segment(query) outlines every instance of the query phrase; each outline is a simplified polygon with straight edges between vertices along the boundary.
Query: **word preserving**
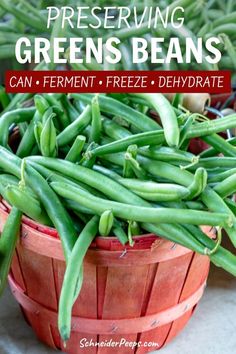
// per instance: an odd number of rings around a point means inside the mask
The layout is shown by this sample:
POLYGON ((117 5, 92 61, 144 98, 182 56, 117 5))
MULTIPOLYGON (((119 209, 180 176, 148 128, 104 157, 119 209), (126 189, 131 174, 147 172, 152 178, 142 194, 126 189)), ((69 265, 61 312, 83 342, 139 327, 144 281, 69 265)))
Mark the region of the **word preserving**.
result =
POLYGON ((167 29, 168 22, 173 28, 177 28, 181 27, 184 21, 184 9, 180 6, 173 8, 167 7, 164 14, 159 7, 145 6, 141 13, 141 15, 136 6, 130 7, 121 6, 117 7, 111 6, 101 7, 97 6, 91 8, 87 6, 74 8, 69 6, 64 6, 60 8, 52 6, 47 7, 48 13, 47 24, 47 28, 50 28, 53 23, 60 17, 61 19, 61 27, 63 28, 67 25, 71 28, 76 28, 80 29, 89 28, 97 29, 101 28, 108 29, 119 29, 123 27, 129 28, 134 25, 137 29, 145 24, 145 27, 151 29, 151 28, 155 29, 160 25, 167 29), (101 18, 101 12, 103 16, 101 18))

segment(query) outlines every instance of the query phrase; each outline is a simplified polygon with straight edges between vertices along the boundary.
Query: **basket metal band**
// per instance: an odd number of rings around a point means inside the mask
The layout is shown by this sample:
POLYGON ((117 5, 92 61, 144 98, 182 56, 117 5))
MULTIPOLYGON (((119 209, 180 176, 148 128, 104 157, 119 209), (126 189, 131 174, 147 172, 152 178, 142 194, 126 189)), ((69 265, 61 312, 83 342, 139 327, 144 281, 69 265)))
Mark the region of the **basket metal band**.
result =
MULTIPOLYGON (((177 319, 193 308, 198 302, 202 296, 206 285, 206 281, 189 297, 185 300, 163 311, 154 314, 141 317, 126 319, 107 320, 105 319, 93 319, 77 317, 72 317, 72 330, 76 332, 95 334, 132 334, 140 333, 151 330, 169 323, 177 319)), ((38 303, 27 296, 21 288, 16 284, 11 276, 9 276, 9 283, 13 294, 17 301, 23 308, 36 316, 46 324, 47 323, 57 328, 57 320, 58 316, 57 312, 48 309, 38 303)))

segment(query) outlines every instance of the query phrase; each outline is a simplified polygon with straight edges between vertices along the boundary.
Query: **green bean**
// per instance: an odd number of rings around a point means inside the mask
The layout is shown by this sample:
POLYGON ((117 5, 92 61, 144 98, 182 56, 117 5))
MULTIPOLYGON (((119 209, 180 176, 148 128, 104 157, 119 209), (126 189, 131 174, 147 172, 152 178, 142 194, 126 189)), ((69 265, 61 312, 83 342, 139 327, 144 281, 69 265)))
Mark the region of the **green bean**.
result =
MULTIPOLYGON (((31 13, 41 20, 44 21, 44 18, 38 10, 39 9, 37 9, 27 1, 25 0, 13 0, 13 3, 14 1, 16 5, 19 5, 20 2, 21 7, 26 11, 31 13)), ((46 23, 45 24, 46 26, 46 23)))
MULTIPOLYGON (((129 232, 132 239, 132 236, 136 236, 140 235, 140 229, 139 224, 135 221, 130 221, 128 222, 129 226, 128 224, 129 229, 128 230, 128 234, 129 232)), ((134 243, 133 241, 132 243, 133 239, 130 243, 131 246, 135 244, 134 243)))
POLYGON ((44 113, 42 116, 42 124, 44 127, 49 117, 53 115, 53 117, 56 117, 56 115, 53 111, 53 108, 51 107, 49 107, 44 113))
POLYGON ((202 140, 213 147, 214 147, 215 151, 221 153, 222 153, 226 156, 232 157, 236 157, 236 148, 220 136, 216 134, 213 134, 208 136, 202 137, 202 140))
POLYGON ((231 37, 229 38, 235 38, 236 24, 232 23, 227 23, 218 26, 213 29, 212 33, 213 35, 217 35, 223 33, 229 36, 231 37))
POLYGON ((137 190, 133 189, 131 189, 131 190, 145 200, 156 202, 160 202, 173 201, 183 199, 185 199, 188 194, 189 196, 189 194, 188 190, 181 194, 180 191, 178 191, 180 195, 177 195, 177 193, 173 193, 175 192, 167 188, 167 192, 165 194, 163 193, 150 193, 137 190))
POLYGON ((206 210, 206 207, 199 201, 186 201, 186 206, 191 209, 202 210, 206 210))
POLYGON ((59 119, 58 120, 62 129, 64 129, 71 123, 69 118, 64 111, 61 102, 60 103, 61 94, 43 94, 43 97, 46 99, 50 106, 52 111, 56 113, 59 119))
MULTIPOLYGON (((107 177, 95 171, 89 169, 85 167, 73 164, 68 161, 59 160, 59 159, 46 158, 38 156, 29 157, 29 161, 32 161, 43 166, 61 173, 65 176, 72 178, 77 181, 82 182, 100 191, 108 197, 121 202, 127 202, 131 204, 137 204, 143 200, 137 196, 133 193, 118 183, 107 177)), ((145 205, 149 205, 146 202, 145 205)))
POLYGON ((22 122, 24 123, 20 123, 17 125, 19 132, 20 139, 21 137, 22 139, 27 129, 29 124, 26 122, 22 122))
MULTIPOLYGON (((94 214, 92 210, 88 208, 84 207, 80 204, 71 200, 67 199, 63 199, 63 204, 67 210, 72 211, 78 215, 83 222, 86 223, 86 219, 85 215, 92 215, 94 214)), ((54 178, 51 179, 54 180, 54 178)))
POLYGON ((100 192, 92 187, 85 184, 86 183, 76 181, 72 178, 69 178, 69 179, 65 177, 59 173, 54 172, 49 169, 30 160, 30 165, 44 177, 47 181, 51 181, 54 182, 54 181, 58 182, 69 183, 79 187, 90 192, 91 193, 99 197, 104 198, 104 194, 100 192))
POLYGON ((190 129, 187 135, 187 138, 192 138, 211 135, 212 134, 222 132, 228 130, 226 129, 234 128, 236 125, 236 121, 235 123, 236 118, 236 114, 231 114, 233 115, 226 116, 222 118, 217 119, 196 124, 190 129))
POLYGON ((199 158, 192 154, 188 152, 163 146, 158 147, 154 146, 153 147, 147 148, 140 148, 139 150, 139 154, 151 158, 151 159, 163 161, 175 163, 179 164, 185 162, 192 163, 196 162, 200 159, 199 158))
POLYGON ((233 199, 226 198, 225 201, 225 202, 230 209, 233 213, 235 216, 236 214, 236 205, 235 201, 231 200, 233 199))
POLYGON ((188 194, 188 189, 179 185, 175 184, 163 184, 150 181, 140 181, 136 179, 130 179, 118 177, 118 181, 128 188, 134 190, 138 191, 152 194, 153 193, 168 194, 166 193, 172 194, 170 193, 176 194, 179 198, 184 195, 188 194))
MULTIPOLYGON (((134 172, 132 167, 130 163, 130 159, 129 158, 125 158, 123 170, 123 176, 127 178, 133 177, 134 176, 134 172)), ((126 157, 130 155, 132 158, 136 159, 137 153, 138 150, 137 145, 131 145, 127 148, 126 157)))
MULTIPOLYGON (((215 148, 211 147, 209 149, 205 150, 200 153, 200 157, 212 157, 218 154, 216 153, 218 152, 215 148)), ((234 137, 231 138, 226 140, 228 143, 234 146, 235 146, 236 142, 236 138, 234 137)))
POLYGON ((46 225, 51 225, 50 221, 44 210, 42 210, 40 203, 33 197, 27 191, 27 189, 21 189, 17 186, 12 185, 8 185, 6 188, 5 193, 4 193, 7 199, 10 203, 10 204, 18 209, 23 213, 31 218, 36 221, 46 225))
POLYGON ((112 211, 110 210, 106 210, 101 214, 99 222, 99 234, 102 236, 108 236, 113 226, 114 221, 114 217, 112 211))
MULTIPOLYGON (((193 175, 189 172, 181 169, 175 166, 169 164, 165 162, 160 162, 156 163, 155 161, 142 157, 138 157, 138 160, 151 175, 163 177, 173 181, 178 184, 188 187, 192 183, 193 175)), ((208 208, 208 209, 213 211, 226 213, 230 212, 229 208, 227 206, 219 195, 215 191, 208 187, 206 187, 204 191, 201 195, 201 199, 208 208)), ((234 245, 236 245, 236 220, 231 212, 231 216, 234 218, 234 225, 232 229, 226 227, 226 230, 230 238, 234 245)))
POLYGON ((178 225, 169 225, 159 224, 141 223, 141 227, 145 230, 151 233, 153 233, 175 243, 177 243, 192 250, 201 254, 204 254, 205 247, 194 237, 185 229, 182 226, 178 225))
MULTIPOLYGON (((146 172, 141 167, 137 161, 136 158, 133 157, 131 153, 127 152, 125 154, 124 168, 125 167, 126 163, 134 174, 139 180, 146 180, 147 178, 146 172)), ((132 174, 131 175, 132 177, 132 174)))
POLYGON ((81 115, 57 136, 57 142, 59 147, 64 146, 69 143, 80 133, 87 127, 91 120, 91 107, 87 106, 81 115))
POLYGON ((204 158, 200 159, 198 165, 197 163, 196 167, 203 167, 207 169, 223 167, 221 168, 234 168, 236 164, 236 157, 210 157, 208 158, 204 158))
MULTIPOLYGON (((14 33, 10 31, 7 32, 3 31, 5 32, 0 32, 0 45, 9 44, 15 44, 20 38, 24 36, 24 34, 22 33, 14 33)), ((25 33, 25 37, 29 39, 29 40, 33 40, 34 37, 32 35, 26 34, 25 33)))
POLYGON ((45 28, 45 32, 47 32, 50 30, 48 29, 47 28, 46 23, 41 23, 45 21, 41 19, 41 18, 33 16, 31 13, 30 16, 27 16, 24 11, 15 6, 11 4, 6 0, 2 0, 0 4, 0 8, 1 7, 6 11, 14 15, 20 22, 24 23, 29 26, 38 30, 41 32, 43 27, 45 28))
POLYGON ((142 222, 161 223, 187 223, 200 225, 225 226, 232 226, 232 222, 231 218, 228 214, 218 213, 210 213, 202 211, 190 210, 187 211, 183 209, 152 208, 133 205, 128 205, 123 203, 115 202, 96 197, 82 189, 65 183, 53 182, 50 184, 53 189, 57 193, 62 197, 76 201, 84 206, 92 209, 96 214, 100 215, 107 210, 112 210, 115 216, 125 219, 142 222))
POLYGON ((18 109, 4 113, 1 117, 0 122, 0 133, 1 131, 0 138, 0 145, 6 147, 8 143, 9 133, 9 128, 13 123, 17 124, 22 122, 29 121, 31 120, 35 112, 35 108, 26 108, 22 109, 18 109))
POLYGON ((10 270, 11 263, 13 255, 14 254, 18 236, 20 231, 21 222, 22 214, 17 208, 13 207, 11 210, 4 227, 0 239, 0 297, 4 290, 7 281, 7 277, 10 270))
MULTIPOLYGON (((122 151, 126 150, 128 146, 132 144, 136 144, 139 146, 155 145, 162 144, 164 141, 163 130, 154 131, 148 132, 132 135, 106 145, 98 147, 91 151, 91 155, 100 156, 104 154, 108 154, 122 151)), ((206 136, 226 130, 230 128, 235 127, 236 123, 235 122, 236 115, 232 115, 226 117, 215 120, 196 124, 191 128, 189 130, 186 136, 188 139, 200 136, 206 136)))
POLYGON ((230 39, 226 34, 222 33, 219 36, 219 37, 223 43, 224 44, 224 48, 225 50, 232 62, 233 70, 235 70, 236 68, 236 62, 235 58, 236 56, 236 52, 234 47, 230 39))
MULTIPOLYGON (((176 225, 163 225, 163 223, 160 227, 159 225, 156 227, 160 229, 158 230, 165 228, 165 234, 162 236, 164 236, 174 241, 175 242, 182 243, 186 246, 186 243, 184 242, 183 242, 183 238, 185 238, 185 233, 183 233, 182 229, 180 232, 178 231, 180 227, 176 225), (169 227, 173 228, 173 232, 171 235, 170 232, 169 227), (179 240, 178 235, 180 235, 181 236, 179 240)), ((190 248, 195 250, 196 251, 200 251, 198 245, 197 243, 196 245, 196 241, 187 235, 186 238, 187 242, 187 246, 188 244, 190 248)), ((161 233, 163 234, 163 232, 161 233)), ((160 235, 160 232, 159 233, 160 235)))
POLYGON ((5 88, 1 85, 0 86, 0 102, 3 109, 3 110, 6 109, 10 102, 10 99, 7 93, 6 92, 5 88))
POLYGON ((159 94, 153 94, 141 93, 139 94, 135 94, 137 95, 142 98, 143 98, 152 104, 153 108, 157 111, 160 117, 163 126, 165 138, 168 145, 172 147, 176 147, 179 145, 179 141, 180 133, 177 121, 177 118, 175 113, 170 103, 169 102, 163 95, 159 94))
POLYGON ((78 110, 73 106, 67 97, 68 96, 62 96, 61 100, 62 104, 63 107, 67 115, 70 119, 71 122, 75 121, 78 118, 79 114, 78 110))
POLYGON ((84 145, 86 141, 86 137, 82 135, 78 135, 75 140, 67 155, 66 154, 65 160, 76 163, 77 162, 81 159, 81 153, 83 149, 84 145))
MULTIPOLYGON (((21 185, 20 180, 16 177, 12 175, 4 173, 0 174, 0 193, 5 199, 5 193, 4 193, 6 190, 8 185, 19 186, 21 185)), ((36 200, 38 199, 37 196, 32 189, 28 186, 24 186, 24 189, 31 197, 32 198, 36 200)))
POLYGON ((232 67, 232 61, 228 56, 224 55, 223 54, 220 63, 221 61, 221 68, 223 68, 225 70, 230 70, 234 69, 232 67))
POLYGON ((40 114, 41 115, 43 116, 45 113, 50 107, 50 106, 47 100, 41 95, 36 94, 34 97, 34 101, 36 109, 40 114))
POLYGON ((186 121, 182 128, 180 132, 180 137, 179 148, 184 144, 187 134, 190 128, 191 127, 194 120, 194 114, 191 114, 186 121))
POLYGON ((90 151, 90 156, 100 156, 108 154, 113 153, 124 151, 128 148, 128 146, 136 144, 139 147, 151 145, 156 145, 163 142, 163 132, 161 131, 151 131, 149 132, 148 132, 132 135, 113 142, 105 145, 96 147, 90 151))
POLYGON ((231 23, 235 23, 236 19, 236 12, 232 12, 232 13, 227 15, 223 17, 218 17, 220 18, 215 19, 215 22, 214 20, 212 24, 215 28, 216 27, 226 24, 231 23))
POLYGON ((203 168, 198 168, 195 173, 193 181, 188 188, 190 194, 187 195, 186 199, 189 200, 193 199, 200 195, 205 189, 207 185, 207 177, 208 179, 207 171, 203 168))
MULTIPOLYGON (((2 23, 0 23, 0 31, 3 32, 15 32, 15 28, 13 28, 13 27, 10 23, 4 22, 2 23)), ((0 10, 0 17, 2 18, 4 15, 3 16, 1 15, 3 10, 1 8, 0 10)))
MULTIPOLYGON (((76 166, 76 168, 80 168, 80 172, 78 169, 75 173, 75 166, 66 164, 62 161, 59 163, 55 162, 55 160, 42 158, 39 157, 35 158, 34 156, 33 161, 46 165, 46 167, 52 168, 58 170, 62 173, 66 173, 77 180, 82 178, 86 184, 92 184, 96 188, 103 191, 103 193, 109 197, 122 202, 128 203, 132 203, 144 206, 149 206, 149 204, 137 196, 134 199, 132 194, 127 193, 127 189, 121 191, 119 184, 115 184, 111 179, 102 180, 102 184, 100 181, 99 175, 93 175, 94 178, 91 178, 93 170, 88 174, 84 174, 81 176, 83 169, 81 166, 76 166)), ((180 182, 176 182, 182 185, 184 179, 187 187, 192 181, 192 177, 191 173, 175 168, 174 174, 176 174, 175 170, 177 169, 178 176, 180 176, 180 182)), ((229 209, 225 205, 221 199, 214 198, 210 198, 214 202, 209 206, 213 208, 228 213, 229 209)), ((226 229, 232 238, 231 227, 226 229)), ((176 232, 178 232, 179 226, 175 224, 176 232)), ((212 191, 211 193, 214 197, 218 195, 212 191)), ((164 226, 168 229, 168 225, 164 226)), ((179 242, 180 239, 174 241, 179 242)), ((170 173, 172 174, 172 170, 170 173)), ((150 164, 153 165, 153 163, 150 164)))
POLYGON ((52 106, 56 106, 62 110, 63 112, 62 106, 60 100, 63 96, 65 94, 60 93, 52 94, 45 93, 47 94, 43 94, 43 97, 47 100, 51 107, 52 106))
POLYGON ((61 337, 62 337, 63 341, 67 341, 70 337, 71 325, 71 316, 73 304, 75 300, 75 291, 78 295, 80 289, 82 285, 82 277, 81 268, 83 264, 83 260, 88 249, 90 245, 97 233, 98 229, 98 217, 94 216, 86 225, 83 230, 80 234, 75 244, 69 259, 64 277, 59 303, 59 310, 58 325, 61 337), (79 283, 80 286, 78 286, 78 281, 79 283))
MULTIPOLYGON (((42 204, 47 212, 48 215, 51 220, 56 228, 60 236, 66 261, 67 262, 72 249, 77 238, 77 235, 71 220, 69 216, 56 195, 53 191, 48 185, 45 179, 33 168, 27 164, 26 169, 26 184, 30 186, 37 195, 42 204)), ((4 148, 0 146, 0 167, 9 173, 10 173, 19 178, 21 174, 21 160, 13 154, 4 148)))
POLYGON ((92 142, 99 143, 101 135, 102 124, 101 119, 101 115, 100 108, 98 100, 98 96, 96 94, 92 100, 91 106, 92 114, 92 120, 91 127, 90 140, 88 141, 92 142))
POLYGON ((23 158, 29 155, 31 153, 30 152, 34 146, 36 141, 34 132, 35 130, 35 125, 37 125, 41 120, 41 116, 38 111, 36 111, 33 118, 30 122, 21 140, 16 152, 16 155, 22 158, 23 158))
POLYGON ((219 183, 214 187, 214 189, 222 198, 226 198, 227 197, 234 194, 236 191, 236 174, 233 174, 219 183))
POLYGON ((55 116, 53 112, 48 118, 43 127, 40 137, 40 149, 43 156, 50 157, 55 157, 57 154, 57 147, 56 134, 56 130, 53 121, 53 119, 55 116))
POLYGON ((119 174, 115 172, 110 169, 106 168, 105 167, 101 165, 96 165, 96 163, 93 167, 93 170, 98 172, 110 178, 111 179, 116 180, 120 183, 119 179, 120 180, 124 180, 123 179, 119 174))
MULTIPOLYGON (((133 223, 135 223, 135 225, 139 225, 135 222, 137 221, 130 221, 129 219, 128 224, 128 240, 130 247, 133 247, 135 242, 134 243, 133 236, 134 236, 133 229, 133 223)), ((137 236, 137 233, 136 234, 137 236)))
POLYGON ((204 38, 207 33, 212 32, 212 23, 208 22, 206 23, 202 26, 197 34, 197 37, 200 38, 204 38))
POLYGON ((0 45, 0 58, 1 60, 6 59, 13 59, 15 56, 15 45, 13 44, 2 44, 4 45, 0 45))
POLYGON ((115 236, 118 238, 122 245, 126 245, 124 244, 128 243, 128 237, 123 228, 120 224, 120 222, 118 220, 114 219, 113 231, 115 236))
POLYGON ((236 174, 236 168, 232 168, 232 169, 227 170, 220 173, 215 173, 217 174, 208 177, 208 183, 215 183, 224 181, 225 179, 235 174, 236 174))
POLYGON ((37 144, 37 146, 40 152, 40 139, 43 128, 43 125, 41 121, 37 121, 39 122, 35 122, 34 127, 34 137, 37 144))
MULTIPOLYGON (((150 131, 159 129, 159 125, 155 121, 143 114, 120 102, 112 98, 103 95, 99 95, 98 100, 101 112, 103 112, 115 116, 119 116, 126 120, 128 123, 132 124, 140 130, 143 131, 150 131)), ((76 100, 80 100, 86 104, 90 104, 92 99, 95 95, 87 94, 70 94, 70 96, 76 100)))
POLYGON ((23 104, 23 102, 30 98, 31 98, 32 94, 16 94, 12 99, 8 106, 3 111, 1 116, 6 113, 14 109, 15 109, 19 106, 23 104))
POLYGON ((121 126, 112 120, 108 119, 103 119, 102 123, 102 127, 105 134, 109 137, 115 140, 124 138, 128 136, 131 136, 132 134, 129 130, 121 126))
MULTIPOLYGON (((236 272, 235 265, 236 257, 231 253, 220 246, 215 254, 210 255, 210 259, 216 266, 221 267, 227 271, 235 276, 236 272)), ((195 236, 195 238, 209 249, 213 249, 215 245, 214 241, 212 240, 202 232, 199 228, 195 227, 192 225, 185 225, 185 227, 191 234, 195 236)))

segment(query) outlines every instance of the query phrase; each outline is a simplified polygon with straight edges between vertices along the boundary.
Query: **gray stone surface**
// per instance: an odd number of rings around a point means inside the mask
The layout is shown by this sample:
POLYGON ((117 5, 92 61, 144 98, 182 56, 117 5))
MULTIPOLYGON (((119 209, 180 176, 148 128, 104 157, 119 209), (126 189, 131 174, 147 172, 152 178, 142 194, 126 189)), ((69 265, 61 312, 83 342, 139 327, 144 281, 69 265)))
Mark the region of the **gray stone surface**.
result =
MULTIPOLYGON (((205 294, 193 317, 183 332, 171 343, 167 347, 162 349, 159 353, 166 354, 173 354, 177 353, 186 354, 231 354, 236 353, 236 336, 235 332, 236 326, 236 280, 224 272, 216 268, 212 268, 205 294)), ((30 327, 25 323, 18 306, 7 289, 3 297, 0 301, 0 354, 54 354, 59 352, 47 348, 38 341, 30 327)))

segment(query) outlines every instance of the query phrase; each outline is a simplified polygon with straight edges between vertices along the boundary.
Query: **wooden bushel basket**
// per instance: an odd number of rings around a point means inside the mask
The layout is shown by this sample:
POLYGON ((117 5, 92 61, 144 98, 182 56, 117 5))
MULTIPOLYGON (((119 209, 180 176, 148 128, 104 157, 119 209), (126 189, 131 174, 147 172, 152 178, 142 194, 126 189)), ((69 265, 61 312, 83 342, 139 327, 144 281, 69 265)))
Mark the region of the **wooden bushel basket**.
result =
MULTIPOLYGON (((13 294, 20 305, 27 320, 32 327, 39 339, 51 347, 59 349, 72 354, 87 353, 91 354, 100 353, 104 354, 117 353, 146 353, 160 348, 171 340, 187 323, 203 293, 209 269, 209 262, 208 257, 196 254, 185 248, 150 234, 135 237, 135 245, 132 249, 123 247, 116 238, 97 237, 87 254, 84 264, 84 283, 80 294, 73 308, 72 331, 71 337, 65 348, 60 338, 57 325, 58 300, 62 283, 65 266, 60 240, 55 230, 38 224, 25 217, 22 223, 21 236, 13 262, 9 282, 13 294), (110 343, 120 343, 113 347, 110 343)), ((9 211, 7 205, 2 201, 0 205, 0 230, 2 230, 9 211)), ((211 232, 206 227, 205 232, 211 232)))

